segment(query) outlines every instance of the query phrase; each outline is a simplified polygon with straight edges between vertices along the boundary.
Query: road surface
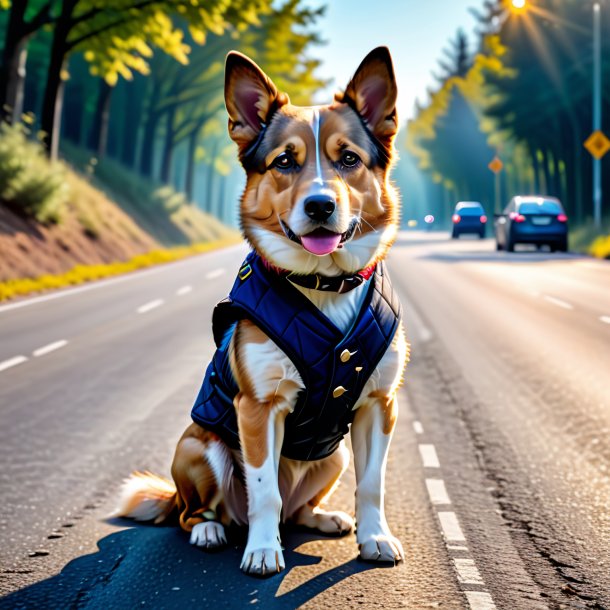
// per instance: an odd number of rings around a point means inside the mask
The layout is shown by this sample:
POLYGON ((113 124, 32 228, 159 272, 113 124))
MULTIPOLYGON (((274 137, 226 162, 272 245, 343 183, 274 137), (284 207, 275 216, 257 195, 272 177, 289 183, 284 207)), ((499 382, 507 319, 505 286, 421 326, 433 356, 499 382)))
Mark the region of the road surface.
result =
MULTIPOLYGON (((210 321, 212 305, 226 294, 246 249, 240 246, 72 290, 0 306, 0 583, 0 608, 172 608, 183 607, 432 608, 467 609, 610 608, 610 263, 572 255, 537 252, 496 253, 490 240, 449 240, 446 234, 402 233, 388 263, 403 304, 413 354, 400 400, 401 411, 388 465, 386 503, 389 522, 406 547, 406 562, 393 569, 358 562, 354 536, 336 540, 289 529, 283 535, 288 569, 269 580, 255 580, 238 572, 244 534, 233 531, 229 548, 211 556, 190 547, 186 536, 176 528, 144 526, 110 518, 121 481, 134 468, 168 474, 175 443, 189 420, 189 411, 213 348, 210 321)), ((345 510, 352 510, 354 477, 349 471, 333 502, 345 510)))

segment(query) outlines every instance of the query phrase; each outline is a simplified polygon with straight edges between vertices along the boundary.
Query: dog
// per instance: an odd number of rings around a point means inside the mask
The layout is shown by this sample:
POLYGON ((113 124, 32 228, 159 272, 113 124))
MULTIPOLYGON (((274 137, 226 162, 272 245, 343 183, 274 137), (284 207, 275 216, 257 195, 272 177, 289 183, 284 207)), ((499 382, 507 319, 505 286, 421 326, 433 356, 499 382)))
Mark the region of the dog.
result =
POLYGON ((193 421, 178 443, 171 471, 174 483, 150 473, 135 473, 126 481, 118 515, 160 523, 174 513, 193 544, 211 551, 227 544, 225 529, 231 522, 249 527, 241 568, 245 573, 261 576, 275 574, 286 567, 280 542, 280 522, 290 522, 331 535, 343 535, 355 530, 354 518, 344 512, 330 510, 326 504, 351 459, 343 438, 350 432, 355 465, 357 542, 362 560, 396 563, 404 559, 403 545, 390 531, 384 513, 384 479, 388 451, 397 415, 397 395, 409 355, 399 305, 383 261, 397 234, 399 203, 389 175, 394 157, 393 141, 397 131, 395 77, 389 49, 379 46, 365 57, 344 91, 329 106, 295 107, 252 60, 234 51, 226 59, 225 92, 230 137, 236 142, 247 179, 240 207, 242 231, 252 250, 239 270, 231 294, 214 309, 213 324, 217 349, 192 412, 193 421))

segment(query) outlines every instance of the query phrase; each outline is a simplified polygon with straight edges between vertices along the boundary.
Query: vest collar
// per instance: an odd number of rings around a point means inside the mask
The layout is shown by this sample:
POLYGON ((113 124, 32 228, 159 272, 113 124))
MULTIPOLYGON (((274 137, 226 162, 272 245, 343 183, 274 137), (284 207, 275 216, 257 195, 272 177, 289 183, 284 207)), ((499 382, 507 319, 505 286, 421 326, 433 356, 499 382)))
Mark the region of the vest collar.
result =
POLYGON ((266 269, 280 276, 285 277, 293 283, 305 288, 323 291, 340 293, 340 294, 348 292, 361 285, 372 276, 376 268, 376 264, 371 265, 353 274, 327 277, 320 274, 304 275, 297 275, 290 271, 275 266, 265 259, 260 257, 266 269))

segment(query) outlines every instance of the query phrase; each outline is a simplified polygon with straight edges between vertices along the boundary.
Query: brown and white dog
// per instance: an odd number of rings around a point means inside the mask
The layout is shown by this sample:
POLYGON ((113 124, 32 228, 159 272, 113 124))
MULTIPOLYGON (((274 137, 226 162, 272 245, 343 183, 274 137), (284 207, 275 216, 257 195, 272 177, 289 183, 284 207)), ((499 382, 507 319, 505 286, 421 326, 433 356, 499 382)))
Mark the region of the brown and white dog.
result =
MULTIPOLYGON (((225 97, 231 138, 237 143, 248 181, 241 202, 241 220, 244 236, 258 254, 275 267, 289 271, 295 276, 344 277, 382 262, 397 233, 398 199, 389 179, 396 130, 396 86, 390 54, 384 46, 373 50, 363 61, 344 92, 330 106, 294 107, 255 63, 237 52, 227 55, 225 97)), ((288 521, 330 534, 346 534, 354 529, 354 520, 347 513, 325 509, 325 504, 348 465, 350 456, 343 442, 331 456, 315 461, 297 461, 281 456, 285 420, 293 410, 304 384, 295 365, 253 321, 239 320, 230 339, 231 369, 240 390, 234 400, 238 423, 240 450, 230 449, 217 435, 193 422, 178 443, 172 469, 174 484, 148 473, 135 473, 126 483, 119 515, 160 522, 176 510, 182 528, 191 534, 190 543, 209 549, 227 544, 224 527, 232 521, 249 526, 247 543, 240 568, 248 574, 269 575, 285 568, 279 533, 279 521, 288 521)), ((384 513, 384 479, 387 456, 397 414, 396 396, 410 352, 400 323, 391 343, 355 403, 351 435, 357 484, 356 497, 357 540, 362 559, 396 563, 404 558, 401 543, 390 531, 384 513)), ((344 333, 352 326, 366 296, 366 282, 345 294, 295 286, 344 333)))

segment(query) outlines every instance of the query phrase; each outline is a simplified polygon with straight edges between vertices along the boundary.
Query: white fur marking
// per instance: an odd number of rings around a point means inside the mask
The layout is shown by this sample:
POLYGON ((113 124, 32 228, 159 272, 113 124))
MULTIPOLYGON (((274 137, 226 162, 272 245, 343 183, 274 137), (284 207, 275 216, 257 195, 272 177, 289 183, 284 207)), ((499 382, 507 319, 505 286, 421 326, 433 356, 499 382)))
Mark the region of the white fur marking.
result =
POLYGON ((316 167, 316 177, 312 182, 322 185, 323 181, 321 166, 320 141, 319 137, 320 135, 320 118, 318 109, 313 109, 313 123, 312 128, 314 133, 315 143, 316 167))

